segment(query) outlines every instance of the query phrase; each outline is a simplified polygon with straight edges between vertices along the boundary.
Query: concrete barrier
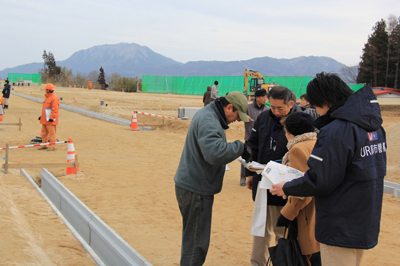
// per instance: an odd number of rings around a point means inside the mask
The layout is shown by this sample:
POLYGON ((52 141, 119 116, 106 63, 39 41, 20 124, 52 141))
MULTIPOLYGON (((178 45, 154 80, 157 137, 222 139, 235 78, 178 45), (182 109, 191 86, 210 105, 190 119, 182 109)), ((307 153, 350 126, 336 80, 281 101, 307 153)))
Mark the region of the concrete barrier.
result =
POLYGON ((183 118, 187 118, 192 119, 197 112, 198 111, 203 107, 178 107, 178 118, 183 119, 183 118))

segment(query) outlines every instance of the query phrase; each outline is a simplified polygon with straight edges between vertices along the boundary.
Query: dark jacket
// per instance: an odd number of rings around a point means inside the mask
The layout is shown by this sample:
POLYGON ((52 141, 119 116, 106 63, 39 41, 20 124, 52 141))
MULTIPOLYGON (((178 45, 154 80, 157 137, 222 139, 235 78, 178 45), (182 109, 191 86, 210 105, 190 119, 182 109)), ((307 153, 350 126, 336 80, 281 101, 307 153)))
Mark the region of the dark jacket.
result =
POLYGON ((380 225, 383 191, 383 179, 386 174, 386 141, 385 132, 381 125, 382 121, 379 105, 375 95, 368 85, 355 92, 342 106, 331 108, 326 115, 320 117, 315 123, 321 125, 316 144, 308 161, 309 169, 302 178, 286 183, 283 188, 286 195, 305 196, 315 196, 316 212, 316 239, 321 243, 329 245, 348 248, 365 249, 373 248, 377 243, 380 225))
POLYGON ((252 131, 253 126, 257 118, 261 113, 262 112, 269 109, 269 107, 265 105, 258 106, 256 100, 254 100, 254 101, 248 104, 248 108, 246 114, 251 117, 253 121, 245 122, 245 142, 248 139, 252 131))
POLYGON ((200 195, 213 195, 219 193, 222 188, 226 165, 236 159, 243 153, 244 147, 243 143, 238 140, 228 143, 226 137, 224 130, 229 129, 219 98, 198 111, 193 118, 190 124, 181 157, 179 165, 174 178, 176 185, 182 188, 200 195))
MULTIPOLYGON (((265 165, 271 160, 281 162, 282 158, 288 150, 286 146, 287 142, 284 129, 280 123, 280 119, 275 117, 271 110, 269 109, 260 114, 255 122, 249 138, 247 142, 252 150, 253 156, 253 160, 265 165), (273 142, 271 147, 271 134, 273 138, 273 142)), ((267 196, 268 194, 267 203, 269 205, 280 206, 284 206, 286 202, 282 197, 274 196, 270 194, 268 189, 267 196)), ((252 189, 253 201, 255 199, 258 183, 261 179, 261 175, 259 175, 254 172, 247 171, 247 176, 253 174, 253 180, 252 189)), ((302 112, 301 108, 297 105, 294 105, 289 114, 296 112, 302 112)))
POLYGON ((204 106, 205 106, 211 102, 212 101, 211 98, 211 87, 209 86, 208 85, 207 90, 204 94, 203 96, 203 100, 204 106))
POLYGON ((11 88, 10 84, 5 84, 3 89, 2 92, 4 98, 9 98, 10 96, 10 92, 11 88))

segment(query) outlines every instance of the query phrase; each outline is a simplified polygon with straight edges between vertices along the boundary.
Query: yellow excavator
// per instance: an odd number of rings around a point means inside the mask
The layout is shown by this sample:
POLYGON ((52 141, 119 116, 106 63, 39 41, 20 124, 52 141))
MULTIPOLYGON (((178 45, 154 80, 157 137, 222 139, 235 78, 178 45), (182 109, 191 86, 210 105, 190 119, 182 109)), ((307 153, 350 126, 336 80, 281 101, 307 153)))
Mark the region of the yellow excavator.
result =
POLYGON ((244 76, 244 94, 248 96, 252 99, 254 99, 254 94, 257 89, 265 89, 268 93, 270 89, 270 88, 277 85, 278 84, 272 83, 273 84, 268 83, 265 83, 265 81, 261 73, 257 72, 259 71, 249 70, 245 69, 244 76), (249 82, 249 77, 251 77, 250 81, 250 85, 249 82))

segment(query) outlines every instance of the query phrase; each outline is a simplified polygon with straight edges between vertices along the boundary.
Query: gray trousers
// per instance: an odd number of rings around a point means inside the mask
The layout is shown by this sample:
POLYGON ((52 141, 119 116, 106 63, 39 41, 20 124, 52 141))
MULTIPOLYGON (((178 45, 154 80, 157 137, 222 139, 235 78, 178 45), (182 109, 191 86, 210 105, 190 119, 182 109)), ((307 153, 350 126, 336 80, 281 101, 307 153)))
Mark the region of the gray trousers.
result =
POLYGON ((182 235, 181 259, 180 264, 182 266, 199 266, 204 264, 208 250, 210 241, 211 229, 212 211, 214 196, 209 196, 199 195, 179 187, 175 185, 176 196, 182 217, 183 226, 182 235))

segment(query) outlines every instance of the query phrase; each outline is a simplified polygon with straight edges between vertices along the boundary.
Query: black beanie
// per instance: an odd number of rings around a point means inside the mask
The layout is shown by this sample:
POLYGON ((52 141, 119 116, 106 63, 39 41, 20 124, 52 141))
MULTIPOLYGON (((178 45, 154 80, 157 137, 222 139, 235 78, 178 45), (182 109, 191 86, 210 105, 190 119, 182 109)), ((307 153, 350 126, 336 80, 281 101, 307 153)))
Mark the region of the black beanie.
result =
POLYGON ((287 116, 285 123, 286 130, 291 134, 295 136, 310 132, 314 132, 314 118, 310 115, 306 113, 302 112, 297 112, 287 116))

